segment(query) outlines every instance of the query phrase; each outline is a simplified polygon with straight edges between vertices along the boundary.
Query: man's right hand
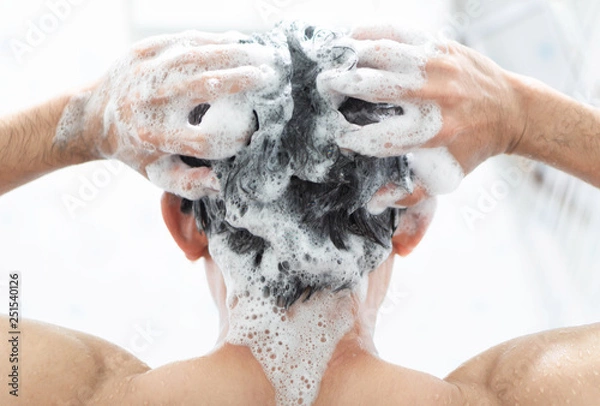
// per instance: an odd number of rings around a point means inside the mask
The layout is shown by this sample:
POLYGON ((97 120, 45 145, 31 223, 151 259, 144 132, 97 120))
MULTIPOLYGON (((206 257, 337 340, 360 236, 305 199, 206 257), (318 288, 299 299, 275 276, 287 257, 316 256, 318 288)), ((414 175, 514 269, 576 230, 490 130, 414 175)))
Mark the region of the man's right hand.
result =
POLYGON ((394 185, 387 185, 375 196, 372 205, 410 207, 433 196, 454 191, 464 176, 490 157, 505 153, 516 154, 543 162, 570 173, 600 188, 600 110, 580 103, 535 80, 505 71, 488 58, 453 41, 436 42, 424 35, 386 26, 354 29, 351 41, 358 54, 358 65, 356 70, 336 75, 327 74, 323 82, 329 91, 377 103, 387 103, 404 107, 404 116, 386 118, 380 122, 362 127, 350 125, 337 139, 340 147, 368 155, 384 157, 411 154, 411 166, 416 177, 415 191, 410 195, 394 185))
POLYGON ((383 119, 381 122, 361 127, 352 125, 336 139, 340 147, 366 155, 382 157, 411 154, 411 166, 417 178, 415 192, 409 195, 390 184, 382 188, 374 200, 398 206, 411 206, 434 195, 451 192, 456 188, 464 176, 490 157, 510 151, 525 130, 527 113, 524 103, 513 85, 514 77, 487 58, 453 41, 437 43, 425 35, 419 35, 391 27, 356 28, 352 34, 351 44, 358 52, 358 65, 356 70, 326 77, 324 82, 329 91, 375 103, 387 103, 403 107, 405 115, 383 119))

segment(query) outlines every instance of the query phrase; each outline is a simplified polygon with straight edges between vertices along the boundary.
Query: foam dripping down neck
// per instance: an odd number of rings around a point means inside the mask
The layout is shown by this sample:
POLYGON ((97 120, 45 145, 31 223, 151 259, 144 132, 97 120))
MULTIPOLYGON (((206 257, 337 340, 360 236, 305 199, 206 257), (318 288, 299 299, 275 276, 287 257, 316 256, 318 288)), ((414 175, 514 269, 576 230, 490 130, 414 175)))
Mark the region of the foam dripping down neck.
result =
POLYGON ((375 192, 391 181, 408 191, 412 190, 412 176, 405 157, 375 158, 340 150, 335 140, 337 135, 349 125, 366 125, 404 112, 400 106, 373 104, 350 98, 341 99, 322 94, 318 88, 318 75, 325 70, 344 72, 357 68, 357 56, 351 47, 338 45, 341 34, 294 23, 254 37, 252 41, 275 49, 281 80, 266 92, 247 94, 235 104, 248 103, 257 115, 258 127, 249 144, 232 158, 211 161, 210 165, 221 183, 219 196, 208 196, 192 203, 199 228, 208 234, 210 254, 223 273, 226 284, 229 321, 228 342, 249 347, 274 387, 279 405, 312 404, 317 397, 322 376, 338 342, 351 330, 355 321, 356 302, 364 299, 367 286, 367 275, 381 264, 391 253, 391 238, 402 211, 389 208, 374 214, 365 209, 375 192))

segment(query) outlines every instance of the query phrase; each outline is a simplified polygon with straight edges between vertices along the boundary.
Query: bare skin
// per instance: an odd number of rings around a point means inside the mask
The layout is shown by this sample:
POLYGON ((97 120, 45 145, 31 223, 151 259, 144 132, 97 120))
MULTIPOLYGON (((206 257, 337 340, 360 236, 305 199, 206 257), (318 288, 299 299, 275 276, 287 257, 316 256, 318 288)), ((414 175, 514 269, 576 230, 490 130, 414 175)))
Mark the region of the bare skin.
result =
POLYGON ((57 125, 63 111, 70 98, 69 94, 29 109, 0 119, 0 194, 3 194, 30 181, 60 168, 85 162, 92 159, 91 155, 83 145, 73 143, 67 150, 54 146, 53 140, 57 125), (29 157, 25 163, 23 157, 29 157))
MULTIPOLYGON (((373 102, 384 102, 400 105, 404 102, 417 100, 434 101, 441 109, 444 125, 432 139, 420 144, 397 133, 395 154, 382 142, 375 155, 386 156, 414 151, 424 148, 446 147, 467 174, 490 157, 502 154, 515 154, 543 162, 580 178, 600 188, 600 112, 552 89, 540 82, 504 70, 488 58, 456 42, 440 44, 441 53, 425 62, 426 84, 420 89, 408 89, 398 86, 384 94, 370 91, 373 86, 367 81, 361 85, 366 91, 354 96, 373 102)), ((402 83, 402 72, 393 69, 396 56, 411 49, 426 46, 418 37, 416 41, 409 33, 388 25, 356 28, 351 37, 363 43, 360 51, 367 55, 363 67, 383 71, 392 79, 397 75, 398 83, 402 83)), ((411 206, 430 197, 421 187, 413 194, 395 203, 400 206, 411 206)), ((362 137, 373 132, 366 126, 363 131, 354 132, 346 136, 362 137)), ((395 131, 384 122, 375 124, 380 132, 395 131)))
MULTIPOLYGON (((424 373, 393 365, 379 358, 374 350, 371 333, 365 325, 370 321, 357 319, 355 327, 338 345, 322 381, 318 398, 314 405, 478 405, 589 405, 592 400, 600 398, 600 360, 596 355, 600 349, 600 324, 545 332, 512 340, 491 349, 467 362, 443 380, 424 373)), ((274 405, 274 391, 249 349, 220 342, 213 352, 203 357, 173 363, 153 370, 124 350, 92 336, 45 324, 29 321, 21 323, 21 386, 18 399, 2 390, 0 402, 6 405, 30 404, 71 405, 274 405)), ((378 302, 377 295, 384 291, 391 271, 393 257, 372 275, 371 304, 378 302)), ((212 263, 206 268, 214 291, 219 291, 220 271, 212 263)), ((3 339, 0 350, 7 354, 10 345, 3 339)), ((214 297, 225 315, 223 298, 214 297)), ((1 373, 8 375, 8 363, 2 363, 1 373)), ((1 316, 0 323, 7 325, 7 317, 1 316)))
MULTIPOLYGON (((443 380, 387 363, 376 356, 372 336, 376 312, 387 289, 393 258, 372 273, 368 300, 356 308, 356 324, 337 347, 323 379, 316 405, 414 404, 533 405, 570 404, 588 405, 600 397, 600 324, 535 334, 501 344, 467 362, 443 380)), ((22 322, 22 359, 20 365, 23 380, 19 399, 0 391, 0 404, 108 405, 116 404, 273 405, 274 391, 247 348, 222 343, 227 330, 227 310, 224 303, 225 288, 219 270, 208 259, 207 276, 221 316, 222 336, 215 350, 206 356, 168 365, 152 370, 122 349, 89 335, 31 321, 22 322)), ((598 129, 600 120, 598 111, 582 105, 543 86, 504 71, 484 57, 457 44, 449 44, 449 52, 427 63, 428 84, 421 90, 400 91, 391 102, 399 104, 404 97, 434 100, 441 106, 444 119, 442 131, 425 145, 406 145, 406 149, 446 145, 467 173, 490 156, 513 152, 546 162, 600 186, 598 129)), ((86 122, 85 130, 58 144, 54 137, 61 115, 73 96, 96 95, 102 100, 102 90, 111 85, 107 78, 90 87, 0 120, 0 194, 56 169, 108 156, 119 158, 144 174, 146 164, 165 155, 183 153, 209 158, 210 153, 199 142, 174 151, 161 136, 160 127, 143 129, 138 135, 144 142, 119 150, 113 146, 132 134, 104 126, 103 117, 111 103, 87 104, 85 96, 81 100, 86 122)), ((207 78, 220 80, 222 92, 241 92, 250 89, 259 75, 253 63, 225 67, 234 71, 206 75, 205 70, 228 62, 215 57, 217 62, 200 72, 193 71, 187 86, 167 87, 155 100, 136 100, 137 92, 121 108, 130 127, 139 129, 138 117, 129 109, 134 105, 149 112, 175 98, 191 98, 187 88, 195 89, 192 102, 208 101, 207 78)), ((163 216, 177 243, 191 261, 206 255, 207 240, 197 230, 193 220, 179 211, 179 198, 167 194, 163 200, 163 216)), ((406 215, 393 241, 395 253, 406 255, 418 244, 431 218, 432 206, 424 205, 406 215)), ((154 57, 153 52, 179 45, 183 38, 174 36, 133 49, 134 69, 142 69, 154 57)), ((388 39, 382 46, 403 40, 395 30, 355 31, 355 39, 374 42, 388 39)), ((229 46, 218 50, 193 42, 191 54, 199 57, 199 63, 211 56, 240 51, 229 46)), ((396 203, 413 206, 430 197, 419 189, 411 197, 396 203)), ((182 52, 175 47, 173 63, 189 64, 190 48, 182 52)), ((171 167, 174 178, 192 168, 171 167)), ((2 340, 0 350, 6 354, 11 350, 7 341, 2 340)), ((190 129, 182 127, 176 135, 186 139, 190 129)), ((228 39, 213 39, 211 45, 227 45, 228 39)), ((8 375, 8 363, 1 364, 1 374, 8 375)), ((211 141, 197 129, 198 140, 211 141)), ((249 134, 238 134, 237 141, 241 144, 249 134)), ((207 173, 193 173, 189 174, 205 180, 207 173)))
POLYGON ((269 49, 253 44, 238 44, 245 36, 239 33, 213 34, 188 31, 183 33, 149 38, 134 45, 130 52, 117 61, 106 75, 90 86, 75 90, 35 107, 0 119, 0 195, 47 173, 67 166, 99 159, 111 158, 120 160, 147 177, 150 165, 160 160, 166 163, 161 168, 161 178, 152 180, 162 189, 193 199, 219 188, 218 183, 211 171, 206 168, 190 168, 178 159, 177 154, 209 159, 219 159, 235 155, 239 147, 246 145, 256 125, 252 112, 232 112, 227 120, 245 124, 244 128, 235 128, 234 132, 223 130, 217 136, 202 124, 190 125, 187 114, 199 104, 209 104, 219 98, 263 88, 271 81, 276 79, 271 64, 274 56, 269 49), (214 149, 214 143, 225 140, 229 148, 224 154, 221 148, 214 149))

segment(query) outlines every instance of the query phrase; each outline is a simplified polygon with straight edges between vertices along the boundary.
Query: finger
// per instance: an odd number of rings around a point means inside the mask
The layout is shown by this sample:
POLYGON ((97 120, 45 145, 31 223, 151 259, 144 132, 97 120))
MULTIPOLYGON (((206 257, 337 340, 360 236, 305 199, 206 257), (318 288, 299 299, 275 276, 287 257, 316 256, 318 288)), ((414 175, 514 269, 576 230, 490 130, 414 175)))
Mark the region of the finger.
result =
POLYGON ((350 37, 361 40, 373 40, 386 39, 402 43, 414 45, 422 45, 432 41, 431 35, 423 31, 407 29, 391 25, 372 25, 368 26, 363 26, 355 27, 351 32, 350 37))
POLYGON ((212 44, 228 44, 237 43, 248 39, 248 36, 234 31, 230 31, 223 33, 214 33, 202 32, 194 30, 189 30, 180 33, 155 36, 140 41, 133 46, 133 51, 136 56, 142 59, 153 57, 165 49, 175 44, 187 47, 195 47, 212 44))
POLYGON ((383 39, 385 40, 361 41, 354 41, 353 46, 358 55, 358 68, 364 67, 395 72, 414 72, 418 70, 422 70, 426 64, 428 55, 425 48, 383 39))
POLYGON ((269 81, 269 79, 275 76, 274 72, 269 68, 262 69, 250 66, 244 66, 226 70, 207 72, 196 79, 189 82, 187 91, 189 96, 195 101, 208 100, 207 98, 215 98, 243 92, 265 86, 269 81))
POLYGON ((366 207, 369 212, 374 215, 379 215, 388 208, 406 208, 395 204, 409 194, 409 193, 406 189, 393 183, 389 183, 378 190, 367 204, 366 207))
POLYGON ((408 208, 414 206, 427 199, 431 198, 431 196, 428 192, 426 188, 422 185, 418 179, 415 179, 415 185, 412 193, 406 194, 399 199, 394 202, 395 207, 402 208, 408 208))
MULTIPOLYGON (((226 97, 212 98, 209 109, 202 109, 203 116, 197 125, 191 124, 189 112, 194 109, 194 103, 190 103, 187 97, 172 97, 166 105, 154 105, 139 111, 136 123, 138 137, 147 150, 155 150, 165 153, 192 156, 208 159, 223 159, 235 155, 242 147, 246 145, 251 136, 258 128, 257 118, 254 113, 252 106, 242 98, 226 97)), ((196 98, 196 103, 200 106, 200 99, 196 98)))
POLYGON ((172 78, 156 92, 157 96, 152 99, 153 104, 161 103, 165 101, 171 101, 173 98, 182 97, 194 104, 206 103, 220 97, 243 92, 264 86, 270 82, 275 75, 274 71, 270 68, 264 67, 260 68, 249 66, 243 66, 236 68, 206 72, 184 79, 172 78))
POLYGON ((200 156, 197 154, 193 155, 211 160, 224 159, 236 155, 241 149, 247 145, 252 135, 258 128, 257 118, 253 110, 253 106, 247 103, 238 101, 238 98, 223 98, 214 101, 203 117, 201 123, 196 127, 198 132, 202 134, 206 141, 200 156))
POLYGON ((422 201, 431 197, 423 186, 417 183, 412 192, 399 185, 392 183, 388 183, 388 184, 379 189, 367 204, 367 210, 371 213, 375 215, 381 214, 386 208, 395 208, 402 209, 419 204, 422 201))
POLYGON ((170 113, 165 121, 159 124, 162 130, 144 134, 144 142, 157 150, 165 153, 192 156, 205 159, 224 159, 235 155, 246 145, 258 126, 252 107, 231 98, 224 98, 211 103, 210 107, 205 113, 199 125, 193 125, 188 122, 188 116, 179 112, 170 113))
POLYGON ((430 196, 445 194, 452 192, 457 189, 464 177, 464 173, 462 167, 446 147, 420 149, 408 154, 409 165, 414 174, 430 196))
POLYGON ((348 130, 336 135, 336 142, 341 148, 353 151, 363 155, 381 157, 400 156, 426 143, 432 144, 435 136, 439 133, 442 127, 442 117, 440 109, 436 104, 428 102, 421 103, 402 103, 403 115, 384 118, 381 122, 360 127, 354 125, 348 130))
POLYGON ((425 78, 421 70, 415 67, 414 69, 406 72, 399 73, 367 68, 362 68, 341 73, 337 71, 326 71, 319 75, 318 79, 318 89, 322 92, 333 92, 375 103, 396 103, 403 98, 419 98, 418 90, 425 84, 425 78))
POLYGON ((163 132, 153 132, 149 134, 142 140, 146 145, 150 145, 154 150, 162 153, 189 156, 194 156, 202 158, 208 158, 203 155, 209 148, 210 143, 206 134, 198 130, 198 127, 181 120, 179 123, 163 123, 163 132))
POLYGON ((170 155, 165 155, 146 167, 146 174, 149 180, 154 184, 164 190, 190 200, 195 200, 208 195, 214 195, 218 193, 220 189, 219 181, 213 171, 207 167, 192 168, 182 162, 178 156, 170 155))
POLYGON ((160 64, 160 68, 171 70, 177 69, 181 71, 185 68, 194 72, 201 71, 225 69, 248 65, 254 66, 267 65, 271 65, 274 60, 274 52, 271 48, 258 44, 226 44, 224 45, 209 45, 184 49, 178 48, 166 52, 164 56, 156 60, 154 64, 160 64))
POLYGON ((202 157, 202 153, 207 149, 209 143, 205 134, 198 130, 198 126, 190 124, 189 117, 185 112, 193 109, 186 107, 190 104, 178 102, 162 106, 143 106, 135 112, 135 119, 126 123, 127 126, 135 128, 130 134, 134 144, 139 144, 140 148, 153 154, 171 154, 202 157))

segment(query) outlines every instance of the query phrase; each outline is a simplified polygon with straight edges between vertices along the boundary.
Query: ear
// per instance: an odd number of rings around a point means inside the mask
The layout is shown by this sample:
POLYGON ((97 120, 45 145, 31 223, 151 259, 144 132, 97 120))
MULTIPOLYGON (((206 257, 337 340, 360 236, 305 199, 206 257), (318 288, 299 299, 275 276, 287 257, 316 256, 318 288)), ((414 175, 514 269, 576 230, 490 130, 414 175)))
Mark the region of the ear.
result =
POLYGON ((208 242, 205 234, 198 231, 194 216, 190 213, 186 214, 181 211, 181 204, 182 198, 165 192, 161 199, 161 207, 164 221, 175 241, 185 254, 188 259, 194 261, 204 256, 208 256, 208 242))
POLYGON ((392 239, 393 252, 401 256, 406 256, 411 253, 413 249, 417 246, 425 234, 433 218, 437 203, 436 198, 429 198, 414 206, 409 207, 401 215, 398 227, 392 239))

